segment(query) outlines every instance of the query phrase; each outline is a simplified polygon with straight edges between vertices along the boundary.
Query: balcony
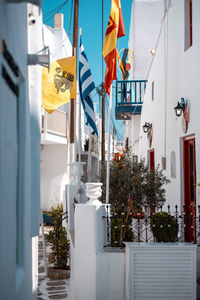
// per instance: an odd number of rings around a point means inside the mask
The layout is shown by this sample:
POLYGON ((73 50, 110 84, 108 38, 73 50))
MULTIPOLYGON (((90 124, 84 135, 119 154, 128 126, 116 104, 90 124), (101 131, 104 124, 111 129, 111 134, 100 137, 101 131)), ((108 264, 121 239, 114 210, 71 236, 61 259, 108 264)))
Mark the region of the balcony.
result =
POLYGON ((41 119, 41 143, 44 144, 67 144, 67 135, 69 126, 68 122, 67 113, 60 110, 55 110, 52 114, 48 114, 45 110, 42 114, 41 119))
POLYGON ((117 120, 129 120, 131 119, 131 115, 140 115, 142 107, 144 95, 146 87, 147 80, 134 80, 130 81, 126 80, 128 81, 116 81, 116 101, 115 112, 115 116, 117 120))

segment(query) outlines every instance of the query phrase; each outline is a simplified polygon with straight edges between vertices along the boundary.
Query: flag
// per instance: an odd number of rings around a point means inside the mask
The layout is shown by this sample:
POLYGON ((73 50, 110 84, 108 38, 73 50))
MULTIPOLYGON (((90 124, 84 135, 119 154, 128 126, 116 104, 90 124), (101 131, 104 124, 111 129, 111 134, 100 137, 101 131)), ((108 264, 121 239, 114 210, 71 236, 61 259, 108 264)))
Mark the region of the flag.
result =
POLYGON ((48 73, 48 69, 44 67, 42 71, 42 105, 47 112, 51 113, 57 109, 60 106, 70 101, 70 98, 76 98, 76 56, 66 58, 55 61, 50 64, 50 70, 48 73))
POLYGON ((80 37, 79 59, 79 86, 80 96, 83 107, 87 122, 86 124, 90 126, 92 130, 92 134, 96 134, 98 137, 98 133, 95 121, 95 116, 93 103, 92 98, 92 92, 95 88, 94 81, 93 81, 90 69, 86 55, 84 51, 84 48, 82 44, 82 37, 80 37))
POLYGON ((117 79, 117 72, 116 63, 117 51, 116 47, 117 39, 118 38, 125 35, 125 31, 124 26, 122 13, 120 0, 112 0, 111 6, 111 10, 109 19, 106 32, 103 49, 103 56, 107 66, 106 70, 104 87, 107 93, 110 95, 110 90, 113 79, 117 79))

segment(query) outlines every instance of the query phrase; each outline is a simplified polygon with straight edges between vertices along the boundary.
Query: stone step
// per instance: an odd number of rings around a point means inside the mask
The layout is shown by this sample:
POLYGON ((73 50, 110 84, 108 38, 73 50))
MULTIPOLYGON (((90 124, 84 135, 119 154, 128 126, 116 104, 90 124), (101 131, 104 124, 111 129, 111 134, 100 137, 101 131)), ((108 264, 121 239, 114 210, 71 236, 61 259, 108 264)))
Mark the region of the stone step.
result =
POLYGON ((47 282, 47 285, 50 286, 54 286, 65 285, 65 281, 61 280, 56 280, 58 281, 49 280, 51 281, 47 282))
POLYGON ((50 291, 55 291, 64 290, 65 292, 65 286, 51 286, 47 287, 47 290, 50 291))
POLYGON ((67 297, 67 293, 63 293, 65 294, 55 295, 49 295, 48 297, 51 299, 66 299, 67 297))

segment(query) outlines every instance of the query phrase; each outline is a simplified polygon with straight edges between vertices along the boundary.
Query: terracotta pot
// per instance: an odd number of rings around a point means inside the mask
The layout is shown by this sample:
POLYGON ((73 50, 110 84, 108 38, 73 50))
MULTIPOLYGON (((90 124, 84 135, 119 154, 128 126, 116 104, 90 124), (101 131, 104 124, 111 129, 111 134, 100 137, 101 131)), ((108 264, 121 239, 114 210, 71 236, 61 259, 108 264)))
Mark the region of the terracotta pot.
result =
POLYGON ((68 279, 70 276, 70 270, 66 269, 58 269, 54 267, 48 267, 47 270, 47 274, 48 278, 56 280, 61 279, 68 279))

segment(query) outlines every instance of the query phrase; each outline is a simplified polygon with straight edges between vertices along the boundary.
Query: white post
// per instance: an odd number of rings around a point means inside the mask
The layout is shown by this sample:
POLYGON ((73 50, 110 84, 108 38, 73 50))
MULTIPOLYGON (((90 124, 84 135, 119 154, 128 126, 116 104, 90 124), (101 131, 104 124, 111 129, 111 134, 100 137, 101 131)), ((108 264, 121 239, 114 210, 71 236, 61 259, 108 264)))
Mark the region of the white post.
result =
POLYGON ((112 86, 111 84, 111 89, 109 103, 108 121, 108 141, 107 160, 107 164, 106 181, 106 204, 109 204, 109 183, 110 167, 110 140, 111 124, 111 117, 112 101, 112 86))
POLYGON ((97 300, 97 287, 98 283, 97 264, 97 253, 103 253, 105 243, 106 235, 105 236, 106 221, 103 217, 105 214, 105 206, 98 199, 101 195, 101 183, 86 183, 87 187, 87 194, 91 201, 87 204, 75 204, 75 247, 72 249, 73 253, 73 260, 71 273, 72 277, 72 294, 74 300, 97 300))

